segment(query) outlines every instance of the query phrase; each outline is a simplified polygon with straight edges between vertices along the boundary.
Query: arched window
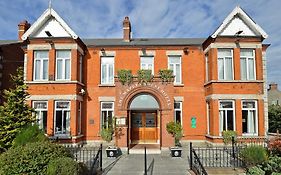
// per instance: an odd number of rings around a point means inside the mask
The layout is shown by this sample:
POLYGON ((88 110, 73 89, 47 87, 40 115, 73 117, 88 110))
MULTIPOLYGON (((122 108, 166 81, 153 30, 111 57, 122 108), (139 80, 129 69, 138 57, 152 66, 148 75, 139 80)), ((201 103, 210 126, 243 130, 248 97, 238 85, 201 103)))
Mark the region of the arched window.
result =
POLYGON ((130 105, 130 109, 133 110, 150 109, 159 109, 159 105, 156 99, 152 96, 148 94, 139 94, 141 95, 137 95, 132 101, 130 105))

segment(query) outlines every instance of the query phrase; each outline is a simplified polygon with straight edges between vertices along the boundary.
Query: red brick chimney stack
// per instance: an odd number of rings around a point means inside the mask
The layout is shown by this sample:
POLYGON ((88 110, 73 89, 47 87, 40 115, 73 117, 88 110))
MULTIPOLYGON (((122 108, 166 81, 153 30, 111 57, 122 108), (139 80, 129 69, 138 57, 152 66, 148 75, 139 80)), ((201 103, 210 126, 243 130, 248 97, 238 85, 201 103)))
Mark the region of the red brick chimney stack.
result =
POLYGON ((126 16, 123 22, 123 40, 126 42, 130 42, 131 38, 131 25, 129 19, 129 18, 130 17, 126 16))
POLYGON ((272 83, 270 84, 269 85, 269 90, 277 90, 278 88, 278 84, 276 83, 272 83))
POLYGON ((29 21, 24 20, 18 24, 18 40, 23 40, 21 38, 24 33, 28 30, 31 25, 27 22, 29 21))

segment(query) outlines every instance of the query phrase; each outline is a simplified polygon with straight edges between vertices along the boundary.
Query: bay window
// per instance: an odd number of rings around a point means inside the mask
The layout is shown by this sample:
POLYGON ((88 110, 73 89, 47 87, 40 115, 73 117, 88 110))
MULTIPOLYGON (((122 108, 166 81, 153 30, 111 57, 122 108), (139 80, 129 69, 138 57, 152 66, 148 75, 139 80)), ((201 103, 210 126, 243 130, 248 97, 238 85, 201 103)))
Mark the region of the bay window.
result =
POLYGON ((56 101, 55 104, 55 135, 69 135, 70 133, 70 102, 68 101, 56 101))
POLYGON ((252 49, 241 49, 240 52, 240 62, 241 76, 241 80, 255 80, 255 61, 254 50, 252 49))
POLYGON ((56 53, 56 79, 59 80, 70 80, 71 70, 70 71, 71 65, 71 51, 69 50, 57 50, 56 53))
POLYGON ((33 107, 35 111, 36 116, 36 120, 40 130, 41 128, 46 134, 47 132, 47 112, 48 110, 47 105, 47 101, 34 101, 33 103, 33 107))
POLYGON ((256 135, 257 133, 258 124, 257 121, 258 121, 257 116, 257 106, 256 101, 242 101, 242 131, 244 135, 256 135))
POLYGON ((219 112, 220 134, 223 131, 231 130, 235 130, 235 123, 234 106, 234 101, 219 101, 219 112))
POLYGON ((218 79, 221 80, 233 80, 233 53, 232 49, 218 49, 218 79))
POLYGON ((49 58, 48 51, 34 51, 34 80, 42 81, 43 80, 48 80, 48 62, 49 58))

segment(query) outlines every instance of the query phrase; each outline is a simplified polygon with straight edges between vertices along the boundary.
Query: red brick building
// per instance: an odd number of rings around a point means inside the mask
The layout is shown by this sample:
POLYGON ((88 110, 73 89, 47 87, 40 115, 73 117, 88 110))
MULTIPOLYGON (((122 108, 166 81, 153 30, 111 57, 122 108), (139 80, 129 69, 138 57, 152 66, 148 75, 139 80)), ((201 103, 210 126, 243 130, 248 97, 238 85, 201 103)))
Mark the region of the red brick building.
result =
POLYGON ((236 7, 227 17, 212 35, 206 38, 185 38, 139 39, 131 38, 131 24, 127 16, 123 22, 123 38, 117 39, 81 39, 63 20, 53 9, 47 9, 37 20, 21 37, 26 44, 25 59, 26 82, 29 87, 30 98, 29 103, 35 108, 40 125, 48 135, 56 137, 63 142, 86 143, 97 143, 101 141, 100 132, 102 127, 107 127, 111 124, 113 115, 118 123, 118 137, 115 138, 119 147, 129 148, 132 143, 156 144, 162 149, 173 145, 173 138, 166 132, 166 124, 171 121, 179 121, 183 127, 183 135, 182 142, 198 140, 198 141, 221 142, 221 133, 225 130, 235 130, 240 137, 265 137, 267 129, 266 63, 266 50, 268 46, 262 43, 267 35, 240 7, 236 7), (140 69, 150 69, 154 77, 152 81, 144 84, 138 83, 137 78, 130 84, 122 85, 117 78, 117 72, 122 69, 129 69, 135 77, 140 69), (173 69, 174 78, 173 82, 163 84, 158 73, 160 69, 173 69))

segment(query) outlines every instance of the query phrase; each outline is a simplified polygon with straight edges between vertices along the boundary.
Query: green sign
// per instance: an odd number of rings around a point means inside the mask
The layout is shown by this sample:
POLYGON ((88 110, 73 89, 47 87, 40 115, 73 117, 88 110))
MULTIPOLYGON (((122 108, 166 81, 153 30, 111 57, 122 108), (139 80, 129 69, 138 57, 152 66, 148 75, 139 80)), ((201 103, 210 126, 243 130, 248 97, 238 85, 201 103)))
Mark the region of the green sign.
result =
POLYGON ((192 117, 191 120, 191 128, 196 128, 196 117, 192 117))

